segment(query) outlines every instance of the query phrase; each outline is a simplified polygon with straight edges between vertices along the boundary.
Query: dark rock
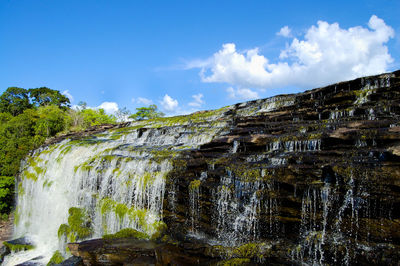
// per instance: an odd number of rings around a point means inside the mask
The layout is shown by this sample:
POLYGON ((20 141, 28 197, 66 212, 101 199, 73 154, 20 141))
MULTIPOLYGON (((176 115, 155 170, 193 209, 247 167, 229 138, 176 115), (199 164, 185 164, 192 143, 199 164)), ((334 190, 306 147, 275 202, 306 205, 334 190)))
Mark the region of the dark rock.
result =
POLYGON ((14 245, 21 245, 32 246, 34 245, 32 241, 29 238, 23 237, 20 238, 7 241, 6 242, 7 244, 14 245))
MULTIPOLYGON (((167 241, 162 242, 132 239, 94 240, 68 244, 72 254, 82 258, 84 265, 208 265, 219 262, 248 264, 329 265, 363 264, 376 265, 398 265, 400 250, 400 71, 343 82, 293 95, 284 95, 229 106, 218 118, 198 121, 194 118, 206 112, 190 115, 184 125, 166 120, 165 126, 161 124, 159 128, 143 127, 138 134, 141 138, 148 134, 163 134, 170 128, 177 139, 190 131, 196 132, 201 124, 205 128, 213 129, 215 122, 224 123, 222 133, 198 148, 184 149, 175 157, 170 159, 174 168, 168 173, 165 192, 174 194, 165 196, 163 204, 163 219, 167 226, 167 241)), ((90 129, 82 133, 62 137, 48 142, 53 143, 67 137, 95 143, 96 134, 110 128, 121 127, 129 125, 109 126, 90 129)))
POLYGON ((67 266, 81 266, 85 265, 83 263, 83 259, 79 257, 75 256, 73 256, 69 258, 64 261, 60 264, 58 265, 67 266))
POLYGON ((10 252, 10 249, 3 245, 0 249, 0 262, 2 262, 5 256, 9 254, 10 254, 11 250, 10 252))
POLYGON ((123 122, 125 123, 113 124, 107 124, 92 126, 87 129, 83 131, 79 131, 71 133, 69 133, 59 136, 47 139, 45 143, 42 147, 45 147, 52 144, 57 143, 63 140, 68 138, 73 139, 79 139, 96 134, 103 132, 110 129, 116 129, 126 127, 131 123, 127 122, 123 122))
POLYGON ((17 266, 43 266, 43 263, 37 261, 43 259, 43 256, 39 256, 37 257, 36 257, 30 260, 16 265, 17 266))
POLYGON ((21 237, 21 238, 5 241, 4 240, 3 245, 0 250, 0 262, 2 262, 5 256, 9 255, 12 251, 17 252, 17 251, 21 251, 33 248, 34 246, 33 242, 29 239, 25 237, 21 237))
POLYGON ((82 258, 84 265, 198 265, 200 264, 205 265, 218 260, 204 255, 204 250, 210 246, 205 244, 201 245, 199 244, 194 248, 196 244, 190 243, 191 247, 190 249, 177 246, 172 244, 155 242, 150 240, 142 240, 128 238, 124 239, 98 239, 90 240, 79 243, 71 243, 67 245, 73 255, 82 258))

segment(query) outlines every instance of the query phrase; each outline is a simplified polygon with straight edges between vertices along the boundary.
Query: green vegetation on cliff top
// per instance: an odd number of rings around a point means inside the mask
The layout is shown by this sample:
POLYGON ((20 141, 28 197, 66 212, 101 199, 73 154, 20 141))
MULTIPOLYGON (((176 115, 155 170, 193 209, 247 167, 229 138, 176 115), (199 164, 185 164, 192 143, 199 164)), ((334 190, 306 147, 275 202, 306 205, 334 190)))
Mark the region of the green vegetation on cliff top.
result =
MULTIPOLYGON (((31 150, 35 149, 42 145, 47 138, 55 136, 61 133, 82 130, 90 126, 106 123, 116 123, 116 118, 105 113, 103 109, 96 110, 88 109, 83 105, 78 109, 71 109, 69 99, 58 91, 44 87, 26 90, 22 88, 10 87, 4 93, 0 95, 0 215, 8 214, 11 210, 14 193, 14 181, 19 169, 21 160, 25 158, 31 150)), ((34 173, 26 173, 25 177, 36 180, 43 170, 37 167, 34 173)))

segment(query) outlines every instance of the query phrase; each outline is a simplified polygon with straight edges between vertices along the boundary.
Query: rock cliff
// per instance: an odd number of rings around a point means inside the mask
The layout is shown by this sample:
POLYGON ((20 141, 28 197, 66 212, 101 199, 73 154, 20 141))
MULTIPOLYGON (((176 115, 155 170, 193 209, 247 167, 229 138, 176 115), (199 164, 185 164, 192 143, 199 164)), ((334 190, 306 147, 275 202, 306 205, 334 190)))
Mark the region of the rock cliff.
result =
POLYGON ((110 265, 136 262, 144 264, 204 264, 225 263, 229 265, 266 263, 309 264, 355 264, 396 265, 400 259, 400 71, 391 73, 361 78, 291 95, 284 95, 242 103, 212 111, 199 112, 191 115, 136 122, 73 140, 67 139, 39 149, 24 164, 19 185, 16 236, 33 235, 52 252, 59 248, 66 256, 65 243, 70 242, 69 249, 73 255, 82 257, 84 263, 110 265), (124 228, 133 228, 144 234, 144 239, 105 239, 87 240, 118 232, 124 228), (43 207, 51 221, 43 217, 43 207))

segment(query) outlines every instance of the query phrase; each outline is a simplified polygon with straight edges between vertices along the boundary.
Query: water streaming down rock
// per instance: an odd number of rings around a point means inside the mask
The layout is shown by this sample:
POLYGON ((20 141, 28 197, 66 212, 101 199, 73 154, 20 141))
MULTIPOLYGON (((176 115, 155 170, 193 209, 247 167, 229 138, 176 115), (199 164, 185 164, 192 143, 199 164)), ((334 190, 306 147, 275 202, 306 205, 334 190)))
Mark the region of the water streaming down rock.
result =
MULTIPOLYGON (((81 139, 64 141, 36 151, 23 167, 19 185, 16 236, 32 236, 37 244, 37 249, 26 253, 20 261, 45 254, 44 263, 55 250, 65 251, 65 242, 100 237, 107 233, 114 233, 124 228, 133 228, 150 235, 167 226, 163 243, 178 243, 175 247, 188 256, 194 256, 194 250, 201 250, 201 258, 213 263, 219 260, 239 260, 256 263, 280 263, 317 265, 366 263, 373 264, 393 264, 399 260, 400 230, 399 156, 400 130, 398 126, 400 115, 400 90, 398 72, 345 82, 295 95, 286 95, 229 106, 215 111, 197 113, 192 115, 134 123, 125 128, 111 130, 81 139), (71 231, 70 215, 81 214, 83 229, 79 234, 71 231)), ((101 254, 74 253, 93 263, 101 254)), ((14 254, 12 259, 23 255, 14 254)))
MULTIPOLYGON (((62 224, 68 224, 68 210, 73 207, 83 208, 88 214, 93 232, 90 237, 100 237, 104 234, 116 232, 123 228, 131 227, 151 235, 161 218, 162 206, 165 184, 165 175, 171 167, 167 160, 157 163, 152 161, 150 155, 145 152, 130 152, 131 157, 122 156, 116 151, 109 152, 108 149, 116 147, 107 143, 79 147, 65 143, 46 154, 46 150, 36 157, 36 161, 43 161, 27 167, 21 177, 23 181, 20 187, 24 193, 19 193, 18 206, 16 216, 18 217, 15 236, 32 235, 39 246, 47 246, 49 251, 60 250, 65 251, 62 241, 58 241, 57 233, 62 224), (63 154, 64 149, 70 150, 63 154), (50 158, 61 158, 56 160, 50 158)), ((68 241, 74 241, 73 237, 68 241)))
POLYGON ((215 212, 216 232, 219 241, 225 245, 230 246, 241 244, 248 241, 257 239, 258 229, 258 215, 261 202, 257 195, 257 191, 263 189, 261 186, 262 184, 258 182, 243 182, 235 178, 231 171, 228 170, 227 175, 222 178, 221 183, 213 193, 216 208, 215 212))
MULTIPOLYGON (((125 130, 115 131, 74 141, 65 140, 60 143, 36 151, 23 165, 18 188, 18 206, 15 214, 16 218, 15 237, 28 236, 38 245, 37 249, 22 256, 22 260, 33 258, 38 255, 44 256, 41 262, 47 262, 54 251, 59 250, 65 254, 66 242, 101 237, 105 234, 115 233, 124 228, 132 228, 152 236, 156 232, 162 221, 162 216, 166 176, 172 168, 171 160, 180 151, 207 142, 212 138, 212 134, 193 134, 188 138, 189 133, 179 138, 175 137, 176 128, 159 129, 155 128, 141 131, 134 126, 125 130), (81 208, 88 219, 90 233, 81 237, 78 232, 62 232, 62 225, 69 225, 70 208, 81 208), (186 147, 181 148, 185 143, 186 147)), ((11 264, 22 262, 18 257, 10 257, 6 263, 11 264)))

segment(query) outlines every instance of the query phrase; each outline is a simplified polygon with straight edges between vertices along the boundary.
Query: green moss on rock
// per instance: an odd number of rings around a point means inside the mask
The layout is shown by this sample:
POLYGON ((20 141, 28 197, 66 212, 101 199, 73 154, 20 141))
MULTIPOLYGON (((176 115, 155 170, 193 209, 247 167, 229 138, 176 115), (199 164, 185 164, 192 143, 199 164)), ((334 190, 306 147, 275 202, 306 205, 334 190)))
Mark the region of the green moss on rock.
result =
POLYGON ((23 251, 33 249, 34 247, 33 245, 25 244, 12 244, 8 242, 4 241, 6 242, 3 242, 4 246, 6 246, 10 251, 15 252, 23 251))
POLYGON ((80 239, 84 239, 88 237, 92 234, 91 221, 85 210, 81 208, 73 207, 69 209, 68 224, 61 224, 58 230, 58 237, 61 238, 64 234, 69 242, 74 242, 80 239))
POLYGON ((134 208, 130 208, 132 209, 129 209, 129 216, 130 220, 135 220, 141 228, 142 227, 145 231, 147 228, 147 219, 146 221, 147 213, 147 209, 134 208))
POLYGON ((70 232, 70 228, 69 225, 65 224, 61 224, 58 230, 58 237, 60 240, 63 235, 68 236, 70 232))
POLYGON ((55 251, 49 262, 48 261, 47 266, 55 265, 59 264, 64 261, 64 257, 62 256, 61 252, 57 250, 58 251, 55 251))
POLYGON ((167 229, 167 225, 162 221, 157 221, 152 224, 153 232, 152 236, 151 237, 152 240, 157 240, 163 237, 167 229))
POLYGON ((259 252, 259 245, 255 243, 247 243, 234 249, 234 252, 233 252, 236 256, 244 258, 252 258, 257 256, 259 252))
POLYGON ((191 191, 197 190, 200 186, 201 182, 200 180, 194 180, 190 182, 189 189, 191 191))
POLYGON ((121 223, 124 217, 127 213, 129 209, 125 204, 119 203, 118 203, 115 208, 115 211, 121 223))
POLYGON ((82 239, 88 237, 92 232, 91 228, 87 225, 90 224, 90 220, 85 210, 81 208, 80 208, 73 207, 69 209, 69 214, 68 223, 71 228, 71 231, 75 232, 76 236, 80 239, 82 239))
POLYGON ((225 260, 217 263, 218 266, 230 266, 245 265, 249 264, 251 261, 250 259, 246 258, 232 258, 234 259, 225 260))
POLYGON ((103 238, 106 239, 128 238, 143 239, 149 239, 149 237, 146 233, 140 232, 134 229, 130 228, 125 228, 114 234, 109 234, 103 235, 103 238))
POLYGON ((43 188, 47 187, 51 187, 51 186, 53 183, 53 181, 50 181, 46 179, 44 183, 43 184, 43 188))
POLYGON ((30 179, 34 181, 37 181, 38 177, 37 175, 28 171, 24 171, 23 176, 24 176, 28 179, 30 179))
POLYGON ((214 246, 206 252, 210 255, 220 257, 227 259, 239 258, 243 259, 256 260, 261 260, 268 254, 269 248, 265 243, 256 243, 250 242, 239 246, 233 247, 229 247, 218 245, 214 246))
POLYGON ((245 182, 251 182, 259 180, 262 180, 261 170, 257 168, 252 168, 245 164, 239 164, 237 165, 231 165, 228 167, 226 167, 227 170, 233 172, 234 176, 245 182))
POLYGON ((109 212, 114 210, 115 206, 116 206, 116 202, 110 198, 106 197, 100 200, 100 206, 101 214, 104 215, 109 212))

